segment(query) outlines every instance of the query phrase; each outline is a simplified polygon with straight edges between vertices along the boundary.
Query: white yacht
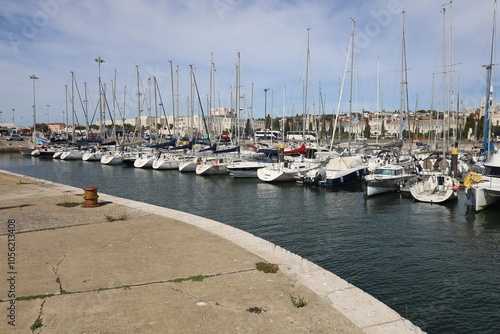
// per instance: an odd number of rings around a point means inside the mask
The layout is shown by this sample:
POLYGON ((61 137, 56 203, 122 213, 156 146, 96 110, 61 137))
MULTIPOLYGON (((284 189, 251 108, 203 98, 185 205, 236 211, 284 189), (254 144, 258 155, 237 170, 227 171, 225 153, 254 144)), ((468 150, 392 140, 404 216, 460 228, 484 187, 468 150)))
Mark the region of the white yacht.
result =
POLYGON ((376 168, 374 173, 365 176, 366 188, 366 193, 368 197, 379 194, 384 193, 397 191, 409 180, 417 176, 413 174, 406 173, 404 167, 400 165, 393 164, 389 164, 384 166, 376 168))
POLYGON ((475 210, 479 211, 484 209, 488 206, 500 200, 500 151, 497 151, 492 157, 489 162, 484 163, 484 168, 481 174, 470 172, 464 180, 464 185, 466 188, 467 197, 471 197, 475 210))

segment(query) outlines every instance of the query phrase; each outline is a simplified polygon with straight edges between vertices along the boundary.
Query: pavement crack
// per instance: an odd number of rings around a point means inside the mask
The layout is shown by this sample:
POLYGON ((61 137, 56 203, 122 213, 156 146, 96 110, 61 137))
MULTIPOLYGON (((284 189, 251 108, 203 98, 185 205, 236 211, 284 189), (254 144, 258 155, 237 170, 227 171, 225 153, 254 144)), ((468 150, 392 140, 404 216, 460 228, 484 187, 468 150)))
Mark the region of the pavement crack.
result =
POLYGON ((40 334, 42 330, 43 322, 42 324, 43 308, 46 301, 47 300, 43 300, 40 307, 39 313, 37 318, 31 327, 32 334, 33 333, 34 333, 36 329, 40 329, 38 332, 38 334, 40 334))
POLYGON ((65 291, 63 288, 61 280, 58 272, 60 264, 63 262, 66 257, 67 250, 66 245, 62 242, 59 243, 62 251, 62 257, 56 265, 52 267, 52 271, 53 271, 56 277, 56 281, 59 285, 59 290, 61 294, 65 292, 65 291))

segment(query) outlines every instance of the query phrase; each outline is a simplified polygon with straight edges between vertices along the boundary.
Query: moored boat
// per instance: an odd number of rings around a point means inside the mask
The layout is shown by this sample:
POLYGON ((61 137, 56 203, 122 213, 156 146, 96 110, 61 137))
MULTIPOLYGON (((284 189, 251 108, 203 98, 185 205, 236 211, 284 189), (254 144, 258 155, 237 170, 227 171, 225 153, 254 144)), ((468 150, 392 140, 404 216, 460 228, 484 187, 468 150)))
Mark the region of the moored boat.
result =
POLYGON ((379 194, 384 193, 393 192, 397 191, 409 180, 417 176, 414 174, 410 174, 406 173, 404 167, 400 165, 390 164, 383 166, 375 169, 374 173, 365 176, 366 189, 366 193, 368 197, 379 194))
POLYGON ((492 157, 489 162, 484 163, 484 168, 482 174, 471 172, 469 173, 464 180, 464 185, 467 189, 466 190, 467 197, 471 198, 475 211, 479 211, 484 209, 494 203, 500 201, 500 151, 497 151, 492 157))
POLYGON ((443 174, 435 174, 429 176, 424 180, 416 183, 409 188, 412 197, 418 201, 430 203, 441 203, 458 198, 458 193, 460 182, 454 177, 443 174))

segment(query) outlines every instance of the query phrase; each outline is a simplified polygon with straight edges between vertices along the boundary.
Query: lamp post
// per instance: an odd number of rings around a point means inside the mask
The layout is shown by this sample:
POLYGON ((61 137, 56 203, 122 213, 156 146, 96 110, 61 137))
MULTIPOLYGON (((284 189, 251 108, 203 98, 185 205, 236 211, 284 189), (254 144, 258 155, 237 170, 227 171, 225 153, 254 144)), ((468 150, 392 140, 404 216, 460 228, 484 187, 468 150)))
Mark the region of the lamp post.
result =
POLYGON ((99 102, 100 118, 99 127, 100 137, 101 141, 103 141, 105 136, 104 131, 104 120, 103 113, 104 113, 103 109, 102 98, 101 81, 101 77, 100 70, 101 64, 105 62, 100 56, 94 60, 98 63, 98 75, 99 95, 99 102))
POLYGON ((30 80, 31 78, 33 82, 33 142, 36 146, 36 103, 35 84, 35 80, 40 79, 35 75, 34 74, 30 76, 30 80))
MULTIPOLYGON (((265 119, 267 119, 267 92, 269 89, 270 88, 266 88, 264 89, 265 97, 265 119)), ((268 126, 267 122, 265 125, 266 127, 265 131, 267 131, 267 124, 268 126)))
POLYGON ((2 123, 2 115, 3 115, 2 111, 0 111, 0 123, 2 123))
POLYGON ((50 108, 50 104, 48 104, 46 105, 47 109, 47 126, 49 123, 50 108))
POLYGON ((15 113, 14 115, 15 109, 14 107, 12 110, 12 123, 15 124, 15 119, 14 117, 15 113))

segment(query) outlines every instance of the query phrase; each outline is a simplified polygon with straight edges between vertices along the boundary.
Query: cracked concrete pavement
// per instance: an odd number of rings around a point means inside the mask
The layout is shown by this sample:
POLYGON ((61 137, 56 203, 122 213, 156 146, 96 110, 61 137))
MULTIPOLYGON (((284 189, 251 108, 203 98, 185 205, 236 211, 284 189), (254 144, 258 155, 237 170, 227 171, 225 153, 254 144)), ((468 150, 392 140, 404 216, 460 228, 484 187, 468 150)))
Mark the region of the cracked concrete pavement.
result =
POLYGON ((419 329, 377 300, 341 279, 304 259, 266 241, 226 225, 189 214, 101 194, 99 200, 102 205, 96 208, 62 207, 57 203, 82 202, 83 190, 0 171, 0 214, 3 222, 0 227, 0 269, 7 265, 8 219, 15 220, 15 296, 24 300, 15 300, 15 326, 9 325, 8 270, 0 271, 0 333, 284 333, 422 333, 419 329), (279 264, 281 270, 275 274, 267 274, 255 269, 256 262, 271 262, 279 264), (308 305, 298 308, 293 306, 292 297, 303 299, 308 305), (126 220, 109 221, 106 217, 126 217, 126 220), (199 275, 205 276, 201 281, 188 278, 199 275))
MULTIPOLYGON (((9 325, 7 316, 6 271, 2 269, 0 333, 31 333, 49 333, 219 333, 242 332, 279 333, 283 332, 304 333, 363 333, 359 328, 315 294, 282 272, 266 274, 255 269, 255 264, 263 259, 216 235, 178 221, 109 202, 97 208, 61 207, 55 204, 72 201, 82 202, 83 191, 64 191, 53 185, 0 173, 0 213, 3 221, 15 218, 16 230, 16 297, 25 297, 47 295, 51 297, 15 301, 15 326, 9 325), (291 301, 291 295, 303 297, 307 304, 304 308, 295 308, 291 301), (168 282, 175 279, 192 277, 197 275, 211 276, 200 281, 168 282), (106 216, 116 217, 126 215, 126 220, 107 222, 106 216), (250 312, 255 306, 260 312, 250 312)), ((7 224, 2 224, 0 231, 0 259, 2 267, 6 264, 7 224)))

